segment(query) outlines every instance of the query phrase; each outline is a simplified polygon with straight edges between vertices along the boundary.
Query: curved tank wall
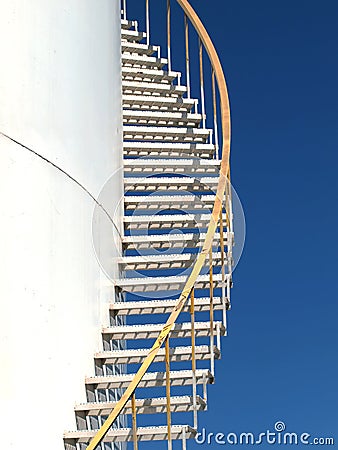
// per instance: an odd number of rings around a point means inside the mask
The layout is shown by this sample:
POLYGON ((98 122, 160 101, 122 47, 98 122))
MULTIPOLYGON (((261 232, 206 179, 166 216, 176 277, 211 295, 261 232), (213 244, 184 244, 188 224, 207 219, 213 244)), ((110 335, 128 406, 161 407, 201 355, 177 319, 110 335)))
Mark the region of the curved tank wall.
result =
MULTIPOLYGON (((38 450, 63 450, 62 431, 75 429, 74 404, 85 401, 84 376, 94 374, 93 353, 101 348, 100 327, 108 323, 107 302, 113 298, 113 289, 98 265, 92 241, 92 217, 95 204, 88 194, 63 173, 26 149, 0 135, 0 194, 1 198, 0 241, 1 252, 0 275, 1 310, 0 319, 0 346, 1 362, 0 383, 2 448, 18 450, 24 446, 38 450)), ((0 131, 29 147, 61 168, 85 187, 94 197, 98 197, 102 187, 111 174, 122 166, 121 78, 120 67, 120 6, 118 0, 12 0, 0 3, 0 131)), ((124 193, 120 170, 115 177, 111 197, 112 205, 117 204, 124 193)), ((104 227, 100 241, 105 250, 111 245, 113 227, 104 227)), ((121 213, 116 220, 116 226, 122 231, 121 213)), ((114 274, 118 275, 117 268, 111 267, 114 274)))

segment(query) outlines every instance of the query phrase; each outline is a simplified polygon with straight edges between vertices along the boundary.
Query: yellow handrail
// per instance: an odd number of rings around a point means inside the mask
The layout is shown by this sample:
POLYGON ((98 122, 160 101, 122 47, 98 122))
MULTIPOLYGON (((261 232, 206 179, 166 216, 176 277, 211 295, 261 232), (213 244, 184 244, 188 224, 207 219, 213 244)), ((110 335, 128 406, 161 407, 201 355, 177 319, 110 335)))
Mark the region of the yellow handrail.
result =
POLYGON ((180 5, 194 27, 206 50, 216 77, 219 91, 220 99, 222 130, 222 155, 219 180, 217 188, 215 201, 213 207, 212 213, 203 247, 196 260, 191 273, 170 316, 144 361, 126 390, 102 426, 97 432, 88 445, 87 450, 94 450, 102 441, 112 425, 134 393, 144 375, 155 358, 163 343, 169 334, 184 306, 192 290, 204 264, 207 256, 211 248, 219 219, 222 211, 224 195, 229 174, 230 142, 231 127, 230 120, 230 108, 227 87, 222 67, 218 55, 210 37, 197 14, 187 0, 177 0, 178 4, 180 5))

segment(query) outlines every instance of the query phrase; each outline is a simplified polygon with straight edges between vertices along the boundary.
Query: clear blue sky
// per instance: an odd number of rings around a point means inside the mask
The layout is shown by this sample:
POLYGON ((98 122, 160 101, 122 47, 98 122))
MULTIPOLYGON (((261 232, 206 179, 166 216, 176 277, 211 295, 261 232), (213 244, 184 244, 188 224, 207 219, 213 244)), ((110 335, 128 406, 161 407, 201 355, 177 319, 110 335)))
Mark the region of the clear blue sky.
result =
MULTIPOLYGON (((223 359, 216 366, 216 385, 209 389, 209 411, 200 415, 200 426, 215 432, 262 432, 273 427, 277 420, 285 421, 288 431, 307 432, 314 436, 335 436, 338 449, 338 326, 337 281, 338 103, 338 2, 334 0, 317 1, 293 0, 276 1, 266 0, 192 0, 214 41, 222 61, 227 79, 232 109, 232 173, 233 183, 242 201, 247 221, 247 238, 243 256, 234 274, 235 285, 232 295, 232 310, 229 314, 229 335, 223 342, 223 359)), ((191 450, 204 447, 189 443, 191 450)), ((215 443, 204 448, 220 448, 215 443)))

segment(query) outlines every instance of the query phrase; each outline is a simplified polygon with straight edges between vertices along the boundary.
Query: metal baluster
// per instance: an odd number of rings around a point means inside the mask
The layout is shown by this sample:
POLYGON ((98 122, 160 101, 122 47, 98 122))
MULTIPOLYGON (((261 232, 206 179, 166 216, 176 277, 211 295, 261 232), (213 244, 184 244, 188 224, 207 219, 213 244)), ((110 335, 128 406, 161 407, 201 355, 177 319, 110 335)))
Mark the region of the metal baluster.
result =
POLYGON ((212 89, 213 103, 214 123, 215 146, 215 154, 217 161, 219 158, 219 143, 218 132, 217 111, 216 93, 215 78, 215 73, 213 69, 212 72, 212 89))
POLYGON ((208 399, 207 394, 207 380, 206 375, 204 372, 202 376, 203 390, 203 399, 206 403, 208 399))
POLYGON ((146 0, 146 35, 147 35, 146 40, 148 47, 150 44, 150 15, 149 4, 149 0, 146 0))
POLYGON ((210 345, 211 367, 211 372, 214 376, 214 303, 213 298, 214 294, 213 273, 213 261, 212 246, 211 246, 209 254, 209 269, 210 291, 210 345))
POLYGON ((233 219, 232 200, 232 189, 231 182, 230 167, 229 169, 228 178, 229 188, 228 186, 229 204, 229 213, 230 227, 230 231, 233 232, 233 219))
POLYGON ((232 270, 232 248, 233 244, 232 239, 233 228, 232 215, 232 209, 231 188, 230 175, 229 173, 226 182, 225 194, 226 198, 226 219, 228 239, 228 270, 229 276, 231 276, 232 270))
POLYGON ((189 43, 189 24, 188 19, 186 14, 184 14, 185 37, 185 41, 186 59, 186 72, 187 92, 187 97, 189 98, 191 97, 190 76, 190 64, 189 43))
POLYGON ((186 438, 186 430, 187 429, 183 428, 182 435, 182 450, 186 450, 187 449, 186 438))
POLYGON ((126 0, 123 0, 123 19, 126 20, 127 18, 126 2, 126 0))
POLYGON ((191 316, 191 330, 192 352, 192 373, 193 395, 193 413, 194 423, 194 427, 196 430, 198 425, 197 418, 197 396, 196 373, 196 357, 195 340, 196 342, 195 335, 195 292, 193 287, 191 294, 191 306, 190 310, 191 316))
POLYGON ((136 404, 136 400, 135 391, 132 395, 131 401, 132 407, 132 420, 133 436, 134 450, 138 450, 138 446, 137 429, 137 421, 136 404))
POLYGON ((171 72, 171 1, 169 0, 167 0, 167 33, 168 53, 168 72, 171 72))
POLYGON ((203 45, 201 40, 199 37, 199 55, 200 71, 200 75, 201 95, 201 105, 202 121, 203 127, 205 130, 206 126, 206 121, 205 100, 205 96, 204 79, 203 58, 203 45))
POLYGON ((224 234, 223 213, 221 208, 220 215, 220 239, 221 255, 221 259, 222 281, 222 293, 223 315, 223 323, 226 328, 227 317, 226 314, 227 308, 226 289, 226 285, 225 264, 225 249, 224 234))
POLYGON ((169 340, 169 336, 168 336, 165 341, 165 351, 166 373, 166 389, 167 411, 167 418, 168 440, 168 450, 172 450, 171 426, 171 403, 170 382, 170 353, 169 340))

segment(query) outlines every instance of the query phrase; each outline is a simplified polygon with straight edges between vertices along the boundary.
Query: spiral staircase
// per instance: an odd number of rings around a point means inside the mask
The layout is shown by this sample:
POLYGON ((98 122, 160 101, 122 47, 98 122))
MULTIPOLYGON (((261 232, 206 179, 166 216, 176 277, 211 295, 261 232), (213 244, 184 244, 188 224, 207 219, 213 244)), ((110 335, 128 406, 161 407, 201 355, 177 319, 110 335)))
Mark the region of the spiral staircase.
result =
POLYGON ((94 355, 95 374, 85 380, 87 403, 75 406, 77 430, 64 433, 65 450, 122 449, 130 442, 137 448, 144 441, 167 441, 170 450, 174 440, 180 440, 185 449, 187 440, 197 435, 198 413, 207 409, 207 386, 215 382, 215 361, 221 357, 221 337, 226 336, 226 313, 230 306, 233 237, 229 169, 229 110, 223 73, 212 43, 198 17, 186 0, 177 0, 184 12, 186 47, 186 85, 181 84, 182 74, 172 70, 170 23, 171 18, 170 1, 167 2, 168 46, 166 59, 160 56, 164 49, 150 44, 149 4, 146 0, 146 32, 140 32, 136 21, 127 20, 124 1, 121 18, 125 204, 123 253, 119 260, 121 279, 116 281, 117 301, 109 305, 110 326, 102 329, 102 350, 94 355), (199 38, 199 50, 201 96, 191 98, 188 24, 193 24, 199 38), (208 110, 205 99, 203 56, 206 51, 209 56, 212 80, 212 95, 211 122, 207 117, 208 110), (156 425, 142 424, 144 416, 158 415, 162 418, 156 425), (189 425, 179 417, 189 418, 187 413, 193 413, 189 425), (216 105, 218 87, 220 106, 216 105), (222 115, 219 122, 217 111, 222 115))

